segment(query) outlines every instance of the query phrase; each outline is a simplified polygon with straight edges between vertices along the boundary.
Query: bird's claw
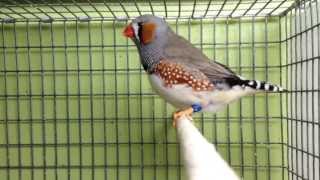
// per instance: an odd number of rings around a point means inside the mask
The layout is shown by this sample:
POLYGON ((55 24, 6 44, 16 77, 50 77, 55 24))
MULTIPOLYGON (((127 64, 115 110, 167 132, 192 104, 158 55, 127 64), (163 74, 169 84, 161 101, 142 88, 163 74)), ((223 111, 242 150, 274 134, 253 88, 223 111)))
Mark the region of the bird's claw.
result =
POLYGON ((192 114, 194 111, 195 110, 191 107, 183 110, 177 111, 173 114, 173 127, 176 128, 177 120, 179 120, 182 116, 186 116, 187 118, 191 120, 192 118, 191 119, 192 114))

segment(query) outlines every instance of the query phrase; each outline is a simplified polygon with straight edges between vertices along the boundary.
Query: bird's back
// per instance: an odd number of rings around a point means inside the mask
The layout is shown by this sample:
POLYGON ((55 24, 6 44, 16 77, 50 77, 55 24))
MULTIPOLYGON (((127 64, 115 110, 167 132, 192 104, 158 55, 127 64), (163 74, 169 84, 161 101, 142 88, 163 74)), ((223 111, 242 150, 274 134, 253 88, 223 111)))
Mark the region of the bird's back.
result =
POLYGON ((188 41, 182 37, 177 35, 173 31, 169 30, 168 33, 168 41, 164 48, 165 57, 174 63, 178 63, 183 65, 189 69, 195 71, 199 71, 209 78, 212 83, 217 84, 226 83, 223 85, 233 84, 238 81, 240 84, 241 79, 232 71, 227 67, 219 63, 211 61, 207 56, 203 54, 201 50, 195 47, 188 41))

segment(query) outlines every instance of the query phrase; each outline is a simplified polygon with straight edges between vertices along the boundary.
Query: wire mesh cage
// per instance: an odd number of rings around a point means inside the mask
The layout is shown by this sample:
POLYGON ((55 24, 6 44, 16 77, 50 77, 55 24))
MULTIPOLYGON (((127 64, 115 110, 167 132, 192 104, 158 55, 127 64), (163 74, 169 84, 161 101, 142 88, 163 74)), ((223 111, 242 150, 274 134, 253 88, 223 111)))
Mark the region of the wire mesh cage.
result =
POLYGON ((122 37, 122 28, 132 19, 143 14, 151 14, 164 17, 176 33, 186 38, 199 48, 211 59, 227 65, 237 73, 248 78, 275 82, 289 90, 285 93, 277 94, 261 94, 244 98, 230 105, 224 110, 215 114, 207 113, 194 115, 194 122, 205 136, 214 144, 219 152, 243 179, 319 179, 320 166, 319 119, 319 100, 320 6, 318 0, 302 1, 285 0, 201 1, 89 1, 49 1, 45 0, 37 1, 30 0, 16 1, 8 0, 0 2, 0 43, 0 178, 9 180, 20 179, 185 179, 174 129, 171 126, 171 115, 174 109, 153 92, 140 65, 138 53, 133 43, 122 37))

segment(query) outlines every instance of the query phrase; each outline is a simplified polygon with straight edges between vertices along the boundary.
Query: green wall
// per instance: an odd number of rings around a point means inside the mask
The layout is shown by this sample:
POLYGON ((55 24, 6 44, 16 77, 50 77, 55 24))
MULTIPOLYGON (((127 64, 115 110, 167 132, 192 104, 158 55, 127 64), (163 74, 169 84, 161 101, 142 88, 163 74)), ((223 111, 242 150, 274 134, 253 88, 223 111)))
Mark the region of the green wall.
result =
MULTIPOLYGON (((174 108, 164 102, 161 98, 154 94, 140 65, 138 54, 134 45, 122 36, 122 30, 127 21, 93 21, 87 22, 71 21, 65 22, 61 21, 51 23, 25 22, 1 24, 0 47, 0 176, 12 179, 45 179, 81 179, 142 179, 185 179, 183 172, 175 131, 171 125, 171 116, 174 108)), ((201 113, 194 115, 194 122, 208 140, 214 143, 221 154, 244 179, 287 179, 287 174, 284 168, 287 159, 285 146, 286 138, 286 123, 280 118, 286 113, 279 94, 260 94, 253 97, 245 97, 218 113, 201 113)), ((244 77, 268 81, 280 84, 285 82, 280 66, 284 63, 285 56, 280 53, 285 47, 280 42, 280 18, 258 19, 220 19, 204 20, 178 20, 169 21, 173 29, 196 45, 209 57, 229 66, 244 77)))

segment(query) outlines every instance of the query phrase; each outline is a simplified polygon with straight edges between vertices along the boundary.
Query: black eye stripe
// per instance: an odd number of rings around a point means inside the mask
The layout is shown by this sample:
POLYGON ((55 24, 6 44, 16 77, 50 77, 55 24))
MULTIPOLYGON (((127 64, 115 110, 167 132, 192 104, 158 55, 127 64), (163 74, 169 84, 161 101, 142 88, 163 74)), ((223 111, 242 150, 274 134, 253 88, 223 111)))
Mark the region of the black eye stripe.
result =
POLYGON ((143 26, 142 28, 143 25, 140 21, 138 24, 138 36, 141 41, 142 34, 142 30, 143 26))

